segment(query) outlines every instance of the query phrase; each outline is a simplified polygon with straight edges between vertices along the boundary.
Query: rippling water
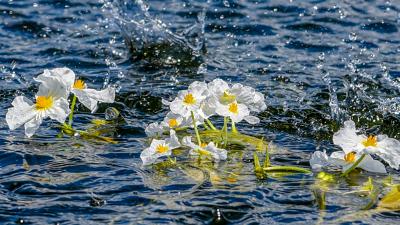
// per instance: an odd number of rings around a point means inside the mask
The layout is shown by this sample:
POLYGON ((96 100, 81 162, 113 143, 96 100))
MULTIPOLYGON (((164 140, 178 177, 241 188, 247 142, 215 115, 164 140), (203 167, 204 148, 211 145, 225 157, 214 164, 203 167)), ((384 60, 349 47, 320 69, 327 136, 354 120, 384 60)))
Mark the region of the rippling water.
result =
MULTIPOLYGON (((360 127, 371 133, 384 133, 399 139, 400 111, 400 9, 398 1, 252 1, 143 1, 79 0, 2 0, 0 4, 0 87, 1 105, 0 116, 0 223, 120 224, 179 223, 242 223, 315 223, 318 219, 318 208, 310 188, 314 183, 314 175, 296 175, 259 181, 253 174, 252 152, 244 151, 243 158, 234 158, 232 162, 218 165, 217 170, 233 170, 240 175, 237 181, 213 183, 210 174, 194 169, 188 174, 179 170, 157 171, 142 167, 139 154, 148 143, 144 133, 145 125, 163 117, 168 110, 161 105, 161 99, 171 99, 195 79, 209 81, 217 77, 252 86, 266 95, 268 108, 260 114, 261 123, 255 126, 240 124, 240 128, 244 133, 257 134, 273 142, 277 153, 272 157, 273 163, 307 167, 310 154, 317 149, 325 149, 330 152, 338 148, 331 143, 331 136, 346 119, 353 118, 360 127), (57 130, 54 123, 47 122, 33 139, 24 138, 23 130, 9 131, 3 117, 14 96, 23 93, 32 98, 38 87, 31 80, 45 68, 68 66, 96 89, 113 83, 118 87, 117 102, 111 105, 102 104, 96 116, 101 117, 108 106, 114 106, 120 110, 127 123, 118 127, 114 134, 119 144, 106 145, 74 138, 56 139, 57 130)), ((356 196, 342 194, 354 190, 353 185, 344 183, 339 185, 341 193, 327 195, 326 223, 357 211, 364 201, 356 196)), ((400 218, 398 213, 383 213, 360 219, 358 223, 379 224, 392 223, 400 218)), ((76 126, 84 128, 93 117, 84 107, 78 107, 76 126)), ((366 180, 370 173, 359 177, 359 184, 366 180)))

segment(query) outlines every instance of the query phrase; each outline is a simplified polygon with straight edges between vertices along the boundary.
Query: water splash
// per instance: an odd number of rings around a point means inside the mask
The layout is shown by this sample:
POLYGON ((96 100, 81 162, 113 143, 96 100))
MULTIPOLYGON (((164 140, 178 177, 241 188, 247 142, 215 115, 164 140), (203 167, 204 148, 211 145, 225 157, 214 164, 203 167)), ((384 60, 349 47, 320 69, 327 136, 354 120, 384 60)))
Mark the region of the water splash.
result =
POLYGON ((201 57, 205 50, 204 26, 205 24, 205 10, 200 10, 197 16, 197 21, 189 26, 176 28, 166 24, 164 21, 155 17, 150 14, 150 6, 141 0, 131 1, 115 0, 113 1, 107 1, 103 6, 109 10, 110 16, 120 28, 126 44, 130 50, 132 57, 135 61, 144 60, 151 64, 160 65, 195 66, 199 66, 201 62, 201 57))

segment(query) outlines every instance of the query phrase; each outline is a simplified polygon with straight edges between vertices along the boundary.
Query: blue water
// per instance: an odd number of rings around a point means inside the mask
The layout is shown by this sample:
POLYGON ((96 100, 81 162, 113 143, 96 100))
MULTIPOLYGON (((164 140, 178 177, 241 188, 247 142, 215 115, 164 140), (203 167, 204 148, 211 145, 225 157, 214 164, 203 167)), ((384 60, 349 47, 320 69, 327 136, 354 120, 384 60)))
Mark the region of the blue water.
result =
MULTIPOLYGON (((158 171, 141 166, 140 152, 149 144, 143 129, 147 124, 163 118, 167 111, 160 99, 171 99, 194 80, 210 81, 217 77, 251 86, 265 94, 268 107, 266 111, 259 114, 262 122, 254 127, 246 124, 238 124, 242 132, 261 136, 268 140, 276 153, 271 157, 274 164, 295 165, 309 168, 308 161, 311 153, 317 149, 331 151, 338 150, 331 142, 332 135, 346 119, 352 118, 365 131, 371 133, 384 133, 399 139, 400 111, 400 1, 252 1, 154 1, 141 2, 113 0, 1 0, 0 8, 0 223, 5 224, 144 224, 157 223, 214 224, 237 223, 243 224, 298 223, 317 223, 319 211, 311 190, 315 175, 295 175, 283 178, 269 178, 261 182, 253 174, 252 151, 243 151, 243 157, 216 166, 219 171, 231 170, 240 175, 236 182, 223 182, 217 185, 211 182, 208 174, 194 168, 197 180, 179 170, 158 171), (79 106, 74 125, 84 130, 91 119, 104 116, 105 108, 112 106, 120 110, 127 123, 118 125, 113 135, 119 144, 106 144, 74 138, 55 138, 58 131, 54 122, 46 121, 34 138, 24 138, 23 128, 10 132, 4 120, 5 113, 14 97, 23 93, 31 98, 35 93, 38 85, 31 80, 45 69, 65 66, 71 68, 93 88, 99 89, 110 84, 117 87, 118 92, 115 104, 101 104, 97 115, 91 115, 83 106, 79 106)), ((341 217, 358 211, 366 200, 354 195, 342 194, 355 190, 354 184, 342 182, 338 191, 328 194, 325 222, 332 222, 341 217)), ((381 213, 355 220, 362 224, 385 224, 398 222, 399 213, 381 213)), ((369 176, 380 177, 364 173, 357 180, 359 185, 369 176)), ((392 171, 394 179, 398 180, 398 171, 392 171)))

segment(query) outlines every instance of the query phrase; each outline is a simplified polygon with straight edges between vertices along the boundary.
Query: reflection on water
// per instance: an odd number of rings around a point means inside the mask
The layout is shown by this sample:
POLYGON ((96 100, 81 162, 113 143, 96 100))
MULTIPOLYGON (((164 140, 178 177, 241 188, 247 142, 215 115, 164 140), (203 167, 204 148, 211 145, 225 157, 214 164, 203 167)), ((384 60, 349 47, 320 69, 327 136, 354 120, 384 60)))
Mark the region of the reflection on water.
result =
MULTIPOLYGON (((396 1, 355 1, 339 2, 331 0, 319 1, 170 1, 78 0, 52 1, 48 0, 0 1, 0 80, 1 109, 0 132, 0 222, 5 223, 90 223, 136 223, 143 224, 169 222, 194 224, 203 223, 314 223, 319 219, 318 205, 312 191, 315 181, 314 175, 275 176, 261 181, 254 176, 251 150, 244 150, 232 163, 219 163, 207 172, 195 168, 182 170, 172 168, 160 170, 142 167, 139 157, 141 150, 148 145, 143 126, 161 118, 167 113, 160 99, 170 99, 194 80, 211 80, 217 77, 234 82, 241 82, 263 92, 267 98, 268 109, 259 115, 263 120, 256 126, 238 124, 244 133, 257 134, 272 142, 276 152, 272 157, 273 163, 308 167, 309 155, 317 149, 332 152, 337 149, 331 142, 332 135, 344 120, 353 118, 359 128, 369 133, 385 133, 398 139, 400 80, 399 35, 400 9, 396 1), (14 96, 22 92, 31 97, 38 87, 29 81, 44 69, 66 65, 99 88, 113 82, 118 85, 117 103, 111 105, 100 105, 98 113, 104 113, 109 106, 117 108, 127 122, 118 126, 115 136, 119 144, 109 145, 78 139, 54 139, 57 133, 56 124, 45 122, 49 129, 41 129, 36 138, 25 139, 21 130, 9 132, 3 117, 14 96), (223 171, 233 171, 238 177, 227 179, 223 171)), ((342 216, 355 214, 368 201, 354 192, 370 176, 377 180, 385 178, 374 174, 365 173, 353 179, 340 181, 335 190, 327 194, 325 221, 335 223, 342 216)), ((398 212, 385 212, 355 220, 370 224, 392 223, 399 218, 398 212)), ((92 118, 83 107, 78 106, 77 125, 84 127, 92 118)), ((392 171, 394 180, 398 180, 398 171, 392 171)))

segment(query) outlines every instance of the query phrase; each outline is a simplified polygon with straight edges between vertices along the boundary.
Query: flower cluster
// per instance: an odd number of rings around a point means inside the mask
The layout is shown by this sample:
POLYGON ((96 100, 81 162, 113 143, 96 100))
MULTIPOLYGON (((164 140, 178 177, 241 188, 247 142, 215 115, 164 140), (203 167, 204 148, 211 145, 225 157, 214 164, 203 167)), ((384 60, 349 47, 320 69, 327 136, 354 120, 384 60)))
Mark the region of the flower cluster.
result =
POLYGON ((358 132, 353 121, 346 121, 341 129, 333 135, 333 143, 341 147, 342 151, 333 152, 329 157, 325 152, 318 151, 314 152, 310 160, 310 164, 313 169, 320 169, 329 166, 338 166, 343 168, 343 173, 346 174, 357 167, 370 172, 383 173, 387 172, 384 164, 379 161, 372 158, 371 155, 376 155, 384 161, 391 167, 395 169, 399 169, 400 159, 400 142, 395 139, 387 137, 386 135, 371 136, 359 135, 356 133, 358 132))
POLYGON ((226 160, 227 156, 227 151, 221 147, 226 146, 228 141, 228 121, 231 121, 233 133, 237 133, 235 123, 239 123, 243 120, 251 124, 256 124, 260 122, 259 118, 249 114, 261 112, 266 109, 264 95, 253 88, 239 84, 230 85, 226 82, 220 79, 216 79, 208 83, 195 81, 185 90, 180 91, 175 99, 170 102, 163 99, 163 104, 169 106, 170 111, 161 123, 157 122, 149 124, 145 130, 146 134, 150 137, 159 137, 169 132, 170 137, 164 140, 153 139, 149 148, 147 148, 140 154, 144 165, 153 164, 159 157, 172 155, 172 150, 184 146, 190 148, 190 155, 203 156, 215 161, 226 160), (208 142, 204 142, 201 137, 197 126, 203 125, 206 130, 220 132, 209 119, 211 116, 221 116, 225 119, 221 134, 225 134, 225 138, 220 139, 216 138, 208 142), (191 136, 184 136, 180 142, 176 135, 176 131, 185 131, 189 128, 193 128, 196 134, 197 144, 193 143, 191 136))
POLYGON ((100 91, 89 89, 84 81, 76 78, 75 73, 68 68, 57 68, 50 70, 43 70, 45 71, 33 80, 39 83, 39 88, 35 98, 35 103, 23 96, 17 96, 12 103, 12 107, 8 109, 6 116, 6 121, 10 129, 13 130, 24 125, 26 136, 31 137, 36 132, 43 120, 49 117, 64 125, 67 118, 69 115, 69 122, 68 127, 71 127, 73 112, 77 99, 86 107, 90 109, 92 112, 96 112, 98 102, 113 103, 115 96, 115 88, 109 87, 100 91), (68 100, 71 93, 73 94, 71 108, 68 100))

